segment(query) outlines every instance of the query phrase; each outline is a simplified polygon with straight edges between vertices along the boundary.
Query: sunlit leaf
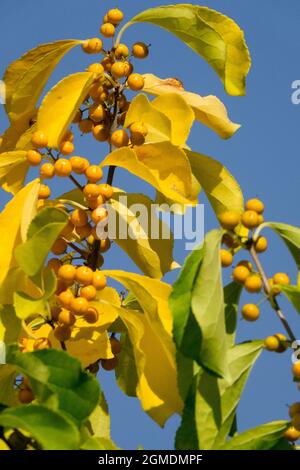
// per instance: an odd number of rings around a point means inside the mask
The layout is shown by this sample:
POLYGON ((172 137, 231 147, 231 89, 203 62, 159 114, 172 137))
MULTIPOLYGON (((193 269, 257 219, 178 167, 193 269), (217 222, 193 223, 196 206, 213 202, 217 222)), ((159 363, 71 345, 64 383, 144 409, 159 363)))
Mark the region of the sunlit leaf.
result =
POLYGON ((14 194, 18 192, 23 186, 26 175, 29 168, 29 165, 26 159, 26 151, 13 151, 0 154, 0 185, 6 190, 14 194))

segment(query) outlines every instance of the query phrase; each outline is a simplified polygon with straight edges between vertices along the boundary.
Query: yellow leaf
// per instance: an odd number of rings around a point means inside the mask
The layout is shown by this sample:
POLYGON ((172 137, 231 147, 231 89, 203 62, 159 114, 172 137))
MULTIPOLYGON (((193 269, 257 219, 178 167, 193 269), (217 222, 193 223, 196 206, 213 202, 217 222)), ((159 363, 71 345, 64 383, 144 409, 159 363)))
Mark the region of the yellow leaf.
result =
POLYGON ((84 102, 94 78, 94 74, 87 72, 80 72, 68 76, 61 81, 53 88, 48 93, 43 100, 38 113, 37 124, 37 129, 45 132, 48 137, 48 145, 54 148, 58 147, 63 136, 81 104, 84 102))
POLYGON ((14 304, 14 293, 17 289, 19 293, 21 292, 26 294, 34 299, 38 299, 42 296, 42 292, 40 288, 34 284, 28 276, 18 267, 12 267, 8 272, 4 280, 0 286, 0 303, 4 305, 14 304))
MULTIPOLYGON (((34 118, 36 117, 37 111, 33 110, 24 115, 17 120, 13 121, 8 129, 1 135, 0 142, 0 153, 11 151, 16 149, 17 143, 25 132, 32 126, 34 118)), ((25 150, 19 147, 18 149, 25 150)))
POLYGON ((221 137, 225 139, 230 138, 240 127, 240 125, 234 123, 229 119, 227 111, 223 103, 216 96, 209 96, 203 97, 197 94, 185 91, 181 82, 173 78, 161 79, 152 74, 145 74, 144 76, 145 82, 144 91, 152 95, 157 96, 163 95, 171 93, 176 93, 184 99, 192 108, 195 114, 196 119, 216 132, 221 137))
POLYGON ((1 439, 0 440, 0 451, 3 451, 10 450, 9 446, 1 439))
POLYGON ((11 151, 11 152, 0 153, 0 185, 6 190, 14 194, 18 192, 21 188, 23 186, 26 175, 29 168, 29 165, 26 159, 26 151, 11 151))
POLYGON ((166 197, 178 203, 195 205, 197 202, 197 195, 193 193, 192 182, 192 175, 189 162, 184 152, 179 148, 174 146, 169 142, 162 142, 154 144, 147 144, 133 149, 125 148, 120 149, 113 152, 106 157, 102 163, 102 166, 107 166, 114 165, 126 169, 133 174, 146 181, 153 186, 166 197))
POLYGON ((127 328, 134 351, 138 377, 137 395, 141 401, 144 410, 157 422, 162 426, 171 415, 182 411, 182 404, 177 385, 177 374, 174 344, 172 340, 172 318, 168 303, 171 287, 164 283, 141 275, 119 271, 102 271, 108 276, 123 284, 135 297, 143 310, 143 313, 135 310, 120 308, 120 316, 127 328))
POLYGON ((17 193, 17 194, 5 207, 0 216, 0 237, 1 241, 0 250, 0 263, 1 267, 0 276, 0 286, 8 274, 9 269, 15 265, 14 252, 15 247, 22 241, 21 236, 21 227, 23 222, 26 217, 25 213, 29 206, 37 204, 37 189, 39 185, 38 180, 34 180, 17 193))
POLYGON ((141 194, 129 194, 122 192, 115 192, 110 201, 109 211, 111 220, 115 219, 115 233, 113 237, 114 241, 126 252, 137 265, 143 273, 153 278, 161 278, 166 272, 170 271, 173 260, 172 252, 173 250, 173 237, 169 227, 158 218, 155 213, 152 215, 152 204, 155 204, 148 197, 141 194), (154 232, 151 238, 152 231, 156 230, 156 239, 154 232), (165 238, 160 238, 160 234, 164 234, 165 238))
POLYGON ((52 72, 64 55, 74 47, 82 43, 80 40, 63 40, 47 44, 43 44, 31 50, 9 65, 4 75, 4 80, 6 87, 6 103, 5 107, 11 121, 18 119, 29 111, 34 109, 37 102, 52 72))

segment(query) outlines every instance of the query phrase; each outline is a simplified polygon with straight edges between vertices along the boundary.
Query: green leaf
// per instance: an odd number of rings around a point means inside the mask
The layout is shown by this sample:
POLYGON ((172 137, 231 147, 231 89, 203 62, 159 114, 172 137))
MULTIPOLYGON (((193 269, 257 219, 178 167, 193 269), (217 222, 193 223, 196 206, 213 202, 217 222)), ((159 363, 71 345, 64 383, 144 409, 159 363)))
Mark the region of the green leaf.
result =
POLYGON ((281 286, 281 290, 286 296, 291 303, 299 314, 300 314, 300 291, 298 287, 296 286, 281 286))
POLYGON ((9 344, 17 341, 21 330, 21 321, 16 315, 15 308, 11 305, 0 306, 0 340, 6 342, 4 343, 9 344))
POLYGON ((31 404, 33 405, 22 406, 6 409, 0 413, 0 425, 11 428, 20 428, 30 433, 37 442, 41 445, 44 450, 77 450, 79 445, 79 432, 73 422, 63 415, 44 406, 31 404))
POLYGON ((76 423, 80 424, 86 421, 99 402, 99 396, 100 394, 98 382, 93 376, 82 371, 80 363, 78 360, 64 352, 53 349, 37 351, 24 354, 19 351, 17 347, 9 346, 7 352, 7 363, 15 365, 23 374, 29 377, 31 386, 38 401, 42 403, 52 398, 49 402, 51 406, 53 406, 71 417, 76 423))
POLYGON ((224 299, 221 272, 220 255, 220 247, 223 231, 218 229, 208 233, 202 246, 195 249, 196 253, 189 258, 187 265, 183 269, 183 273, 175 285, 171 298, 171 307, 174 319, 174 335, 175 341, 182 353, 195 360, 206 369, 219 376, 227 376, 228 372, 226 353, 227 347, 227 342, 225 324, 224 299))
POLYGON ((251 65, 249 52, 245 41, 243 32, 240 28, 233 20, 222 14, 209 8, 200 6, 185 4, 174 5, 155 7, 144 11, 136 16, 122 28, 117 39, 118 44, 124 31, 132 24, 142 22, 152 23, 174 34, 193 50, 207 61, 211 65, 222 81, 228 94, 233 95, 245 95, 245 81, 251 65))
POLYGON ((219 379, 207 373, 205 370, 201 369, 191 385, 188 396, 186 401, 181 425, 177 433, 176 442, 176 448, 181 450, 194 449, 209 449, 218 448, 224 444, 232 428, 240 398, 251 370, 255 362, 261 353, 263 345, 261 340, 238 345, 228 350, 228 363, 230 375, 230 381, 219 379))
POLYGON ((135 359, 132 345, 131 344, 130 339, 127 333, 123 333, 120 338, 122 347, 122 353, 119 357, 119 361, 115 371, 116 375, 117 382, 121 390, 128 396, 132 397, 136 397, 136 390, 138 383, 138 377, 135 363, 135 359))
POLYGON ((63 40, 47 44, 43 44, 31 50, 9 65, 4 75, 4 80, 6 87, 6 102, 5 107, 10 119, 14 121, 30 111, 34 109, 47 82, 53 70, 66 53, 76 46, 83 42, 79 40, 63 40))
POLYGON ((244 212, 244 198, 240 187, 236 180, 224 166, 219 162, 207 156, 195 152, 185 151, 188 157, 192 168, 192 171, 203 189, 217 217, 225 211, 230 210, 240 213, 244 212))
POLYGON ((0 404, 8 406, 15 406, 18 404, 15 387, 16 369, 8 364, 2 365, 1 363, 0 368, 0 404))
POLYGON ((274 232, 278 234, 285 243, 294 259, 299 271, 300 269, 300 228, 286 224, 282 223, 269 222, 265 222, 259 226, 254 235, 254 239, 257 239, 259 235, 264 228, 271 228, 274 232))
POLYGON ((232 438, 229 442, 224 445, 221 449, 226 450, 269 450, 275 447, 281 441, 283 433, 287 429, 289 425, 289 421, 276 421, 274 422, 268 423, 246 431, 232 438))
POLYGON ((51 248, 68 221, 68 215, 62 210, 51 207, 46 207, 40 211, 30 224, 27 235, 27 241, 16 248, 15 255, 18 263, 25 273, 32 277, 38 274, 45 262, 51 248))
POLYGON ((113 442, 113 441, 107 438, 92 437, 83 443, 85 444, 81 445, 81 450, 120 450, 113 442))
POLYGON ((89 417, 88 426, 94 436, 101 438, 110 438, 110 417, 107 403, 103 393, 101 391, 99 403, 89 417))
POLYGON ((172 269, 173 255, 173 247, 174 241, 169 226, 153 213, 152 204, 155 204, 148 197, 141 194, 129 194, 120 192, 114 194, 108 207, 110 220, 115 220, 113 238, 116 243, 125 251, 141 270, 144 274, 153 278, 161 278, 164 274, 172 269), (164 234, 165 239, 159 238, 160 234, 164 234))
POLYGON ((243 289, 242 285, 235 282, 233 282, 224 287, 224 292, 225 314, 225 320, 227 337, 229 346, 233 346, 235 342, 236 332, 238 313, 238 306, 241 294, 243 289))

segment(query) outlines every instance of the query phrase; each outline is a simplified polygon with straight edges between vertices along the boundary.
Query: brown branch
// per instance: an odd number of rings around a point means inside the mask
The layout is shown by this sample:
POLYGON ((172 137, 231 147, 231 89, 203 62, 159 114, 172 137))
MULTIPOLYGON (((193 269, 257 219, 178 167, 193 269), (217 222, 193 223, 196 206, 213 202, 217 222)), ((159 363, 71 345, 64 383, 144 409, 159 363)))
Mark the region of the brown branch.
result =
POLYGON ((258 271, 262 278, 264 284, 265 290, 269 298, 270 303, 272 307, 276 313, 287 333, 289 337, 289 339, 293 342, 297 339, 293 332, 285 316, 280 307, 276 298, 272 295, 272 291, 267 276, 256 252, 254 244, 253 243, 249 251, 256 266, 258 271))

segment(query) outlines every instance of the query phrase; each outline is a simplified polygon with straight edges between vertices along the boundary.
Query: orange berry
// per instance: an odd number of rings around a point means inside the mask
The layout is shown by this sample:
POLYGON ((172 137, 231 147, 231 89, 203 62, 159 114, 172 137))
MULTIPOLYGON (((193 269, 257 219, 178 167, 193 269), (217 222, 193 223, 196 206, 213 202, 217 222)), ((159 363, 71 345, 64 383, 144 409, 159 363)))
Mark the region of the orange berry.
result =
POLYGON ((83 192, 86 198, 91 199, 98 198, 98 196, 100 196, 100 186, 93 183, 89 183, 84 187, 83 192))
POLYGON ((34 399, 35 398, 32 390, 27 388, 23 388, 18 391, 18 398, 19 402, 23 404, 27 404, 31 403, 34 399))
POLYGON ((86 198, 88 199, 88 204, 90 209, 93 210, 100 206, 104 204, 105 201, 102 195, 97 196, 99 197, 86 198))
POLYGON ((47 338, 39 338, 34 341, 33 348, 35 350, 39 350, 50 349, 52 346, 50 340, 47 338))
POLYGON ((96 140, 100 142, 104 142, 108 140, 109 136, 109 132, 108 128, 104 125, 98 125, 93 128, 93 135, 96 140))
POLYGON ((34 150, 29 150, 26 154, 26 158, 28 162, 31 166, 37 166, 41 163, 42 159, 42 156, 38 151, 34 150))
POLYGON ((62 231, 61 231, 60 235, 61 237, 66 238, 70 237, 70 236, 74 229, 74 226, 70 219, 69 219, 66 225, 62 231))
POLYGON ((67 156, 71 155, 74 151, 74 145, 73 143, 69 141, 65 141, 60 144, 60 153, 65 156, 67 156))
POLYGON ((225 233, 222 238, 222 244, 224 244, 229 248, 237 248, 239 245, 238 241, 235 241, 229 233, 225 233))
POLYGON ((79 123, 82 119, 82 113, 80 109, 79 108, 76 112, 72 121, 72 123, 76 124, 80 124, 79 123))
POLYGON ((70 264, 65 264, 60 267, 58 271, 58 278, 68 283, 74 281, 76 272, 76 267, 70 264))
POLYGON ((102 75, 104 72, 104 68, 102 64, 98 63, 93 63, 88 66, 88 72, 94 73, 94 74, 98 75, 102 75))
POLYGON ((245 305, 244 305, 241 312, 244 319, 248 321, 255 321, 259 318, 260 314, 260 311, 257 305, 253 304, 247 304, 245 305))
POLYGON ((279 346, 276 352, 278 353, 282 353, 286 351, 288 348, 289 344, 288 340, 286 336, 280 333, 278 333, 274 335, 278 340, 279 342, 279 346))
POLYGON ((113 132, 113 134, 111 136, 110 141, 113 146, 117 148, 120 148, 128 145, 129 143, 129 139, 128 135, 124 129, 123 129, 113 132))
POLYGON ((223 268, 225 268, 231 266, 233 261, 233 257, 231 253, 229 251, 222 249, 220 251, 221 264, 223 268))
POLYGON ((289 415, 291 419, 292 419, 294 415, 299 414, 300 414, 300 402, 297 402, 295 403, 289 407, 289 415))
POLYGON ((127 81, 128 87, 133 91, 138 91, 143 89, 144 87, 145 81, 143 76, 139 74, 133 73, 134 74, 130 74, 127 81))
POLYGON ((61 138, 62 142, 70 141, 68 142, 73 142, 74 140, 74 135, 73 133, 70 129, 66 131, 62 139, 61 138))
POLYGON ((76 275, 76 281, 84 285, 88 285, 92 284, 93 278, 94 273, 93 273, 92 269, 86 266, 79 266, 81 267, 77 268, 76 275))
MULTIPOLYGON (((134 69, 132 64, 131 63, 126 61, 125 63, 124 61, 124 68, 125 66, 124 72, 126 77, 127 77, 132 74, 134 69)), ((121 109, 123 109, 122 107, 121 109)), ((129 109, 129 106, 128 107, 129 109)))
POLYGON ((114 9, 109 10, 106 16, 107 16, 107 20, 114 25, 118 25, 120 24, 124 17, 124 15, 122 11, 116 8, 114 9))
POLYGON ((48 268, 52 269, 56 274, 61 266, 61 261, 57 258, 53 258, 49 260, 47 264, 48 268))
POLYGON ((293 364, 292 371, 293 375, 296 379, 300 379, 300 361, 297 361, 297 362, 293 364))
POLYGON ((69 340, 71 336, 71 329, 69 326, 63 325, 59 325, 55 328, 54 333, 54 335, 58 341, 63 342, 69 340))
POLYGON ((96 123, 102 122, 105 118, 106 116, 106 112, 104 106, 100 104, 96 104, 92 106, 91 107, 89 111, 89 117, 96 123))
POLYGON ((105 71, 110 72, 111 70, 111 68, 114 62, 113 61, 110 57, 109 58, 108 56, 104 58, 101 63, 105 70, 105 71))
POLYGON ((264 221, 264 216, 260 214, 258 214, 258 225, 261 225, 264 221))
POLYGON ((42 131, 37 131, 33 133, 31 138, 31 142, 35 148, 43 148, 47 147, 48 143, 48 138, 46 134, 42 131))
POLYGON ((88 285, 80 289, 80 296, 90 301, 94 300, 97 294, 96 288, 92 285, 88 285))
POLYGON ((110 343, 113 355, 117 355, 121 353, 121 343, 117 338, 113 337, 110 338, 110 343))
POLYGON ((115 57, 118 59, 125 58, 129 56, 129 51, 128 47, 124 44, 120 44, 116 47, 115 52, 115 57))
POLYGON ((114 77, 118 79, 119 78, 125 77, 125 67, 124 62, 116 62, 112 65, 111 69, 111 73, 113 76, 114 77))
POLYGON ((74 314, 68 310, 64 309, 63 308, 59 314, 58 319, 58 320, 61 325, 69 326, 73 326, 75 324, 76 320, 76 318, 74 314))
POLYGON ((40 168, 40 177, 44 179, 52 179, 54 176, 55 172, 54 165, 50 163, 44 163, 40 168))
POLYGON ((277 337, 273 335, 268 337, 264 340, 264 346, 266 350, 273 352, 273 351, 277 351, 280 346, 280 342, 278 338, 277 337))
POLYGON ((142 42, 138 42, 134 44, 132 48, 132 54, 135 58, 142 59, 146 58, 149 54, 149 47, 144 43, 142 42))
POLYGON ((109 238, 105 238, 107 239, 101 239, 99 245, 99 250, 101 253, 105 253, 106 252, 110 249, 111 245, 109 238))
POLYGON ((290 426, 285 432, 283 436, 286 440, 290 442, 294 442, 298 440, 299 440, 300 436, 300 431, 295 428, 296 427, 290 426))
POLYGON ((262 236, 260 236, 256 241, 254 245, 257 253, 262 253, 266 251, 268 247, 268 242, 266 238, 262 236))
POLYGON ((96 183, 103 178, 103 172, 101 168, 97 165, 90 165, 86 170, 85 174, 90 183, 96 183))
POLYGON ((258 293, 261 291, 262 287, 262 281, 260 277, 256 274, 252 274, 246 279, 245 284, 245 286, 246 290, 250 293, 258 293))
POLYGON ((69 160, 61 158, 60 158, 55 162, 54 167, 55 171, 55 175, 59 177, 69 177, 72 171, 72 166, 69 160))
POLYGON ((245 206, 247 211, 254 211, 259 214, 262 214, 264 211, 264 203, 257 198, 253 198, 255 199, 251 199, 246 202, 246 206, 245 206))
POLYGON ((73 299, 74 299, 74 295, 72 291, 68 289, 62 292, 58 295, 58 300, 61 305, 66 308, 69 308, 73 299))
POLYGON ((91 216, 92 220, 95 224, 97 224, 107 219, 108 217, 108 211, 103 207, 99 207, 93 211, 91 216))
POLYGON ((47 199, 49 198, 51 194, 51 190, 50 189, 47 185, 41 184, 40 185, 38 193, 38 199, 47 199))
POLYGON ((245 266, 236 266, 233 271, 233 278, 235 282, 242 284, 244 284, 250 275, 250 270, 245 266))
POLYGON ((103 43, 101 39, 97 38, 92 38, 90 39, 85 41, 82 45, 82 47, 83 51, 90 54, 95 53, 99 53, 102 51, 103 43))
POLYGON ((97 310, 92 307, 89 307, 87 311, 84 315, 84 319, 88 322, 86 323, 92 324, 96 323, 98 321, 99 315, 97 311, 97 310))
POLYGON ((75 315, 84 315, 87 311, 89 307, 89 303, 88 300, 82 297, 77 297, 72 300, 70 306, 71 309, 75 315))
POLYGON ((242 260, 236 265, 238 266, 242 266, 246 267, 251 273, 253 270, 253 266, 251 262, 247 260, 242 260))
POLYGON ((88 224, 88 216, 85 210, 81 209, 75 209, 72 213, 71 217, 71 221, 75 227, 82 227, 88 224))
POLYGON ((79 129, 80 130, 82 134, 86 134, 91 133, 94 127, 93 121, 92 121, 89 119, 84 119, 80 121, 78 125, 79 129))
POLYGON ((105 23, 101 26, 100 31, 103 36, 107 38, 111 38, 114 37, 115 33, 115 26, 112 24, 108 22, 109 23, 105 23))
POLYGON ((131 142, 134 145, 141 145, 145 142, 145 138, 148 134, 148 130, 146 126, 141 122, 135 122, 130 126, 131 142))
POLYGON ((76 227, 76 233, 78 237, 82 240, 86 238, 90 235, 92 228, 89 224, 87 224, 81 227, 76 227))
POLYGON ((252 210, 246 210, 242 215, 242 223, 246 228, 251 229, 252 229, 258 226, 259 224, 258 213, 252 210))
MULTIPOLYGON (((114 193, 112 186, 108 184, 103 184, 101 185, 100 186, 101 196, 103 196, 104 200, 109 200, 113 195, 113 191, 114 193)), ((102 204, 97 204, 100 205, 102 204)))
POLYGON ((61 293, 67 290, 69 286, 69 285, 62 281, 63 280, 58 279, 57 282, 55 294, 58 296, 61 293))
POLYGON ((92 283, 94 287, 98 290, 102 290, 106 287, 107 283, 105 275, 100 271, 97 271, 93 273, 92 283))
POLYGON ((273 280, 274 284, 279 285, 287 286, 290 284, 290 280, 289 276, 285 273, 277 273, 273 276, 273 280))
POLYGON ((70 158, 70 162, 72 167, 72 171, 76 173, 77 174, 84 174, 85 172, 85 171, 89 165, 89 161, 85 158, 83 158, 78 156, 74 156, 70 158))
POLYGON ((236 212, 232 211, 225 211, 220 215, 219 220, 222 227, 227 230, 232 230, 236 228, 236 227, 240 222, 240 216, 241 215, 236 212))
POLYGON ((111 359, 109 359, 101 360, 101 365, 103 369, 107 371, 111 371, 115 369, 118 364, 118 359, 119 358, 115 357, 111 359))
POLYGON ((66 241, 60 238, 58 238, 54 243, 51 249, 52 253, 58 256, 66 252, 68 246, 66 241))

